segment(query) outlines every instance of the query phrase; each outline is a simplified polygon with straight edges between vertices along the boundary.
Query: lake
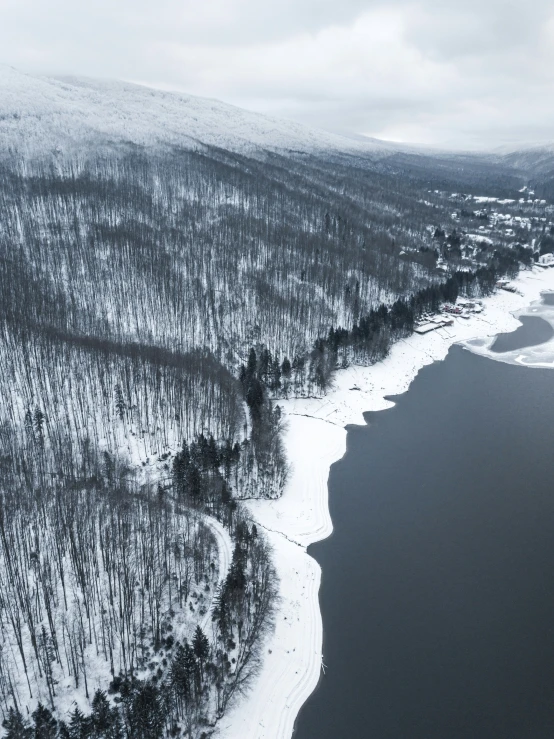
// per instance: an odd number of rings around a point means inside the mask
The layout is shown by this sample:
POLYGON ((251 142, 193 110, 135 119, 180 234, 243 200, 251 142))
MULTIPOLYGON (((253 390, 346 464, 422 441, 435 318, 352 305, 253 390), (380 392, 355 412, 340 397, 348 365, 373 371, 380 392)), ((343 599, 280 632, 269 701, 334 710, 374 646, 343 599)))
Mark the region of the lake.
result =
MULTIPOLYGON (((366 415, 367 427, 349 427, 346 455, 330 469, 329 489, 334 535, 308 549, 322 567, 320 599, 324 628, 324 661, 327 667, 318 687, 302 709, 296 724, 295 739, 540 739, 554 736, 554 623, 554 372, 550 369, 528 369, 477 355, 455 345, 444 361, 425 367, 391 410, 366 415)), ((517 348, 533 343, 537 336, 524 333, 545 330, 532 320, 517 331, 517 348)))
POLYGON ((499 335, 491 346, 491 351, 498 353, 502 353, 512 351, 530 346, 536 346, 545 343, 554 337, 554 328, 545 320, 536 316, 524 316, 519 319, 522 325, 513 332, 499 335))

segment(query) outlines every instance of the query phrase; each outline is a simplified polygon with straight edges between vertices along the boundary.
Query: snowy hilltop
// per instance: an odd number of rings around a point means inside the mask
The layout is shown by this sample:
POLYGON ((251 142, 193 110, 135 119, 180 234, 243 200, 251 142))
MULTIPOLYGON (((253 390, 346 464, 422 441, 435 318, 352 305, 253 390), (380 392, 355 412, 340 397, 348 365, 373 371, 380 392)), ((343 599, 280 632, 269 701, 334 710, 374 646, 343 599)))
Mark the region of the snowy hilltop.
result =
POLYGON ((74 77, 51 77, 30 75, 0 64, 0 150, 16 150, 30 155, 79 149, 85 144, 105 145, 125 143, 143 146, 162 145, 177 146, 194 150, 206 145, 240 153, 252 154, 257 149, 306 153, 339 151, 345 153, 374 155, 391 150, 386 143, 370 139, 353 139, 310 128, 297 123, 248 111, 215 100, 159 90, 119 81, 74 77))

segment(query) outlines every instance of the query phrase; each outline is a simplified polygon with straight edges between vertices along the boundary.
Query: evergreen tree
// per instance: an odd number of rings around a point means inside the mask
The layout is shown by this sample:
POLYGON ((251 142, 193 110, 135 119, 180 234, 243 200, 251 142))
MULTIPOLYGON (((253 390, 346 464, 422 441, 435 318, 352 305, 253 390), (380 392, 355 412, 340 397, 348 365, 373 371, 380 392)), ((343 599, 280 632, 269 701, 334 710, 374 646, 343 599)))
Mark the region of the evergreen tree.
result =
POLYGON ((190 497, 194 504, 199 505, 202 497, 202 477, 198 468, 194 464, 190 468, 188 476, 188 490, 190 497))
POLYGON ((31 739, 33 735, 32 729, 24 719, 20 711, 16 708, 10 707, 6 717, 2 723, 3 728, 6 730, 5 739, 31 739))
POLYGON ((179 644, 177 648, 171 665, 170 674, 170 682, 175 694, 185 700, 189 700, 192 694, 191 677, 189 674, 187 662, 187 651, 183 644, 179 644))
POLYGON ((260 420, 261 412, 261 408, 263 404, 264 396, 263 387, 260 381, 255 378, 253 378, 246 393, 246 401, 251 413, 252 422, 255 423, 260 420))
POLYGON ((210 646, 209 642, 200 625, 197 625, 193 640, 193 650, 196 657, 197 657, 200 669, 200 677, 203 682, 203 671, 204 665, 209 656, 210 646))
POLYGON ((90 739, 92 736, 92 724, 90 717, 86 717, 76 705, 74 710, 70 713, 69 718, 68 735, 69 739, 90 739))
POLYGON ((271 352, 264 346, 260 354, 258 365, 258 377, 265 383, 267 383, 267 377, 271 369, 272 363, 272 359, 271 352))
POLYGON ((38 706, 32 714, 32 716, 34 723, 34 739, 55 739, 58 735, 58 726, 56 721, 49 710, 39 702, 38 706))
POLYGON ((117 709, 111 707, 105 692, 98 689, 94 696, 92 704, 91 722, 92 726, 92 736, 95 739, 123 739, 123 731, 122 729, 120 715, 117 709))
POLYGON ((173 481, 178 494, 183 494, 185 490, 190 464, 190 453, 186 441, 184 441, 182 451, 176 454, 173 463, 173 481))
POLYGON ((185 669, 189 678, 190 684, 193 689, 195 695, 197 694, 199 687, 200 670, 194 651, 190 644, 185 639, 184 650, 184 663, 185 669))
POLYGON ((249 354, 246 370, 247 377, 251 378, 255 376, 257 367, 257 357, 255 349, 251 347, 249 354))
POLYGON ((160 739, 165 723, 165 714, 159 690, 152 682, 138 683, 134 691, 128 716, 128 734, 134 739, 160 739))
POLYGON ((206 452, 207 460, 211 468, 215 470, 219 465, 219 452, 214 438, 211 433, 208 440, 208 444, 206 452))

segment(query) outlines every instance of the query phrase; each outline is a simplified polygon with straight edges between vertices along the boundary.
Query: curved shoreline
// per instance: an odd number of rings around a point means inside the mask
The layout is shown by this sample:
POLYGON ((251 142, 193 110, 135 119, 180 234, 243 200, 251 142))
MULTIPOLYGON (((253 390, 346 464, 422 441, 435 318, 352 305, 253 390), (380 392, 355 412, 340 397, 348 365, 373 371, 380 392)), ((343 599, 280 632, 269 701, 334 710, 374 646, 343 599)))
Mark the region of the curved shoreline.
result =
POLYGON ((265 640, 263 665, 248 694, 220 722, 217 735, 223 739, 290 739, 296 718, 303 704, 316 687, 321 674, 323 629, 318 597, 321 571, 317 563, 306 552, 307 545, 328 537, 333 531, 329 512, 327 482, 330 466, 344 455, 346 448, 346 426, 350 424, 365 425, 363 413, 385 409, 393 404, 385 398, 406 392, 421 367, 444 358, 453 344, 474 339, 494 337, 498 333, 514 330, 520 323, 512 314, 538 300, 541 292, 554 290, 554 270, 535 270, 523 272, 514 282, 520 293, 500 291, 484 300, 485 312, 467 320, 457 319, 453 325, 423 336, 415 334, 396 343, 386 359, 369 367, 353 366, 335 373, 333 390, 321 399, 293 399, 282 402, 288 424, 285 440, 287 453, 292 465, 291 476, 283 497, 274 501, 253 501, 248 504, 254 520, 266 531, 274 552, 274 561, 280 580, 279 593, 280 599, 274 632, 265 640))

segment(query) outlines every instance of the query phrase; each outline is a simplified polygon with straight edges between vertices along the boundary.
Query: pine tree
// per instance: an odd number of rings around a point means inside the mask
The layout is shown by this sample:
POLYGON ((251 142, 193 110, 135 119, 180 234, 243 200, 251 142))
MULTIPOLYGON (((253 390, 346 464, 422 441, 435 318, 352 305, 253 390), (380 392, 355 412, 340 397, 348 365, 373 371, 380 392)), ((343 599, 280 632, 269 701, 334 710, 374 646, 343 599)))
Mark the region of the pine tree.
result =
POLYGON ((225 477, 228 481, 231 471, 231 467, 233 463, 233 448, 231 440, 227 439, 223 448, 222 453, 222 460, 224 465, 225 477))
POLYGON ((214 470, 219 466, 219 451, 216 443, 214 438, 211 433, 208 440, 207 453, 206 455, 210 465, 214 470))
POLYGON ((251 348, 249 354, 247 366, 246 370, 248 378, 251 378, 255 376, 257 365, 257 358, 256 353, 254 348, 251 348))
POLYGON ((192 465, 189 471, 188 478, 188 491, 192 501, 197 505, 200 504, 202 495, 202 477, 198 468, 194 465, 192 465))
POLYGON ((209 655, 210 647, 209 641, 202 629, 200 625, 197 625, 193 640, 193 651, 199 662, 201 680, 203 681, 204 677, 203 672, 204 665, 209 655))
POLYGON ((178 494, 183 494, 190 465, 190 456, 188 446, 184 440, 182 451, 176 454, 173 463, 173 481, 178 494))
POLYGON ((68 735, 69 739, 89 739, 93 736, 92 731, 92 727, 90 718, 84 715, 76 705, 75 710, 70 713, 69 720, 68 735))
POLYGON ((187 665, 187 652, 183 644, 179 644, 177 648, 171 665, 170 674, 170 683, 175 693, 186 700, 190 699, 191 693, 191 683, 187 665))
POLYGON ((120 716, 117 708, 112 708, 108 700, 105 692, 98 689, 94 696, 92 704, 91 722, 92 728, 92 736, 96 739, 123 739, 123 733, 120 716))
POLYGON ((58 735, 58 724, 49 709, 44 706, 39 702, 36 710, 31 714, 34 722, 34 739, 55 739, 58 735))
POLYGON ((255 377, 250 384, 246 393, 246 401, 251 413, 252 422, 254 423, 259 420, 261 413, 261 408, 263 404, 264 398, 263 386, 255 377))
POLYGON ((267 382, 267 376, 271 369, 273 362, 272 358, 271 353, 265 346, 261 352, 259 360, 258 376, 262 381, 267 382))
POLYGON ((184 658, 184 666, 189 679, 189 683, 194 689, 194 694, 198 693, 200 673, 199 666, 193 649, 185 639, 184 650, 185 651, 184 658))
POLYGON ((3 728, 6 730, 5 739, 30 739, 33 735, 32 729, 27 723, 20 712, 17 708, 9 707, 7 716, 2 723, 3 728))
POLYGON ((275 358, 271 366, 271 377, 272 375, 271 384, 271 389, 278 390, 281 386, 281 366, 277 358, 275 358))
POLYGON ((139 685, 134 693, 129 714, 129 736, 135 739, 160 739, 162 734, 165 723, 165 717, 159 689, 151 682, 147 682, 139 685))

